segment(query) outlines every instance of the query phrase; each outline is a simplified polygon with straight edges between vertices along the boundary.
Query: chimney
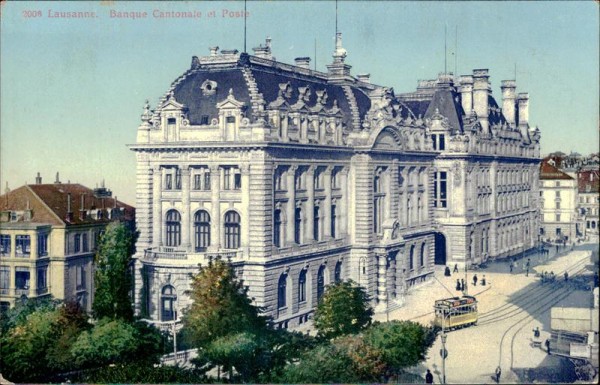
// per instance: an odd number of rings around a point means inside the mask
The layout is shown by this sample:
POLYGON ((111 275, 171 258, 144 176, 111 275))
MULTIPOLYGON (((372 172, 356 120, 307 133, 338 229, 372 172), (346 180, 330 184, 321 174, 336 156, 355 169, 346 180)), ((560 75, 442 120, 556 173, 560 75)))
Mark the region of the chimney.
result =
POLYGON ((208 48, 210 49, 210 56, 217 56, 219 51, 219 47, 217 46, 212 47, 208 48))
POLYGON ((42 184, 42 177, 40 176, 40 172, 38 172, 35 181, 36 179, 36 184, 38 185, 42 184))
POLYGON ((270 60, 274 60, 272 56, 271 45, 271 38, 267 36, 265 45, 264 47, 261 43, 258 47, 253 48, 254 54, 257 57, 266 59, 270 60))
POLYGON ((295 62, 296 66, 307 69, 310 69, 310 61, 311 61, 310 57, 297 57, 299 58, 295 58, 295 62))
POLYGON ((468 116, 471 114, 473 107, 473 77, 469 75, 461 76, 460 81, 460 85, 459 90, 461 94, 461 101, 462 107, 466 116, 468 116))
POLYGON ((113 201, 113 208, 117 208, 117 197, 116 195, 113 201))
POLYGON ((347 55, 347 51, 343 48, 342 43, 342 36, 341 32, 336 32, 336 38, 335 49, 333 55, 333 59, 334 59, 332 64, 327 65, 329 78, 331 82, 331 80, 344 80, 344 78, 350 76, 350 72, 351 66, 345 63, 345 59, 347 55))
POLYGON ((59 172, 57 172, 56 175, 56 179, 54 183, 56 184, 60 184, 61 183, 59 177, 59 172))
POLYGON ((489 132, 489 120, 488 122, 489 110, 488 100, 489 94, 489 80, 488 69, 475 69, 473 72, 473 108, 477 115, 478 120, 480 123, 484 132, 489 132))
POLYGON ((368 74, 357 74, 356 76, 358 81, 359 80, 360 82, 369 83, 370 83, 370 74, 366 73, 368 74))
POLYGON ((501 87, 503 100, 503 104, 502 111, 505 118, 510 126, 514 127, 516 122, 515 119, 516 84, 514 80, 503 80, 501 83, 501 87))
POLYGON ((528 103, 529 97, 528 93, 519 93, 517 98, 518 106, 518 123, 519 127, 528 127, 528 116, 529 118, 528 103))
POLYGON ((80 211, 80 220, 84 220, 86 219, 85 200, 85 194, 84 192, 81 196, 81 203, 79 213, 80 211))
POLYGON ((73 214, 71 206, 71 193, 67 193, 67 211, 66 218, 65 218, 68 222, 72 222, 73 220, 73 214))

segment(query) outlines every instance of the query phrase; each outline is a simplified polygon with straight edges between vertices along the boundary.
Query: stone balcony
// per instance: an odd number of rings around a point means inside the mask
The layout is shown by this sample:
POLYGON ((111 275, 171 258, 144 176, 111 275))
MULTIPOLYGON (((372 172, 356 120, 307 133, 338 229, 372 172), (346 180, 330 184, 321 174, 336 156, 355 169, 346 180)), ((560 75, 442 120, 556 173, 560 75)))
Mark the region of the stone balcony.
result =
POLYGON ((174 247, 162 247, 149 248, 144 251, 144 259, 148 262, 161 263, 165 263, 173 265, 206 264, 213 260, 220 258, 229 262, 236 262, 243 256, 240 250, 223 249, 216 251, 195 251, 174 247))

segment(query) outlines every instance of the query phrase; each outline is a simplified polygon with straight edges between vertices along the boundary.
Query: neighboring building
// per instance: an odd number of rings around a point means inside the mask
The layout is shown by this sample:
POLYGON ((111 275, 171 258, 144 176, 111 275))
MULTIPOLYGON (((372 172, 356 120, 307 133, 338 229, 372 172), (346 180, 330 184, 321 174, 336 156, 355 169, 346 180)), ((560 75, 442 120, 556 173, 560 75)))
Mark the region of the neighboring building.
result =
POLYGON ((578 206, 580 213, 584 216, 585 230, 586 235, 598 235, 600 223, 599 221, 600 201, 600 171, 597 169, 593 170, 580 170, 577 175, 578 181, 578 195, 579 197, 578 206))
POLYGON ((58 180, 52 184, 43 184, 39 173, 35 185, 25 185, 0 196, 0 301, 2 308, 10 307, 17 301, 27 298, 37 298, 51 296, 57 299, 78 301, 84 309, 90 311, 93 297, 93 257, 98 236, 110 221, 118 219, 134 223, 134 209, 112 197, 112 193, 105 188, 90 189, 79 184, 62 183, 58 180))
POLYGON ((573 241, 577 238, 577 233, 583 235, 583 229, 581 228, 580 217, 577 210, 578 198, 577 180, 571 176, 557 168, 554 164, 556 164, 552 158, 548 157, 543 159, 540 165, 540 194, 542 202, 542 215, 540 231, 541 239, 549 241, 560 241, 562 240, 573 241))
POLYGON ((152 320, 170 321, 189 304, 190 276, 217 256, 229 260, 249 288, 249 294, 281 328, 305 323, 329 283, 350 278, 365 287, 379 312, 402 304, 407 290, 432 278, 434 264, 479 264, 483 259, 508 256, 535 246, 537 237, 539 130, 528 128, 528 94, 515 95, 514 81, 503 82, 505 116, 491 95, 487 70, 478 70, 456 83, 448 74, 420 86, 416 93, 395 96, 393 89, 370 84, 368 75, 351 76, 338 33, 333 62, 326 73, 310 70, 310 58, 296 58, 296 66, 276 62, 271 55, 270 42, 255 49, 255 55, 211 48, 211 56, 192 59, 191 68, 174 81, 154 112, 147 103, 133 148, 137 158, 137 239, 135 304, 137 313, 152 320))

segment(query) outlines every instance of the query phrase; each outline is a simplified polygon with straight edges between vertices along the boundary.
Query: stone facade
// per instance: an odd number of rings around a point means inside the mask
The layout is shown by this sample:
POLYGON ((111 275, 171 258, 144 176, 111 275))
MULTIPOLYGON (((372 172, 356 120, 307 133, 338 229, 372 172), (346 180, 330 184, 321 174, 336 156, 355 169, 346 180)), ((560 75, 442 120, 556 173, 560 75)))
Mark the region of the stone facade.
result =
POLYGON ((526 95, 507 104, 521 113, 510 125, 494 103, 483 108, 478 103, 493 99, 479 79, 471 95, 446 75, 425 85, 412 94, 396 95, 392 89, 371 84, 367 75, 352 77, 339 33, 332 61, 326 73, 309 70, 309 58, 298 58, 295 66, 273 61, 269 41, 252 55, 212 48, 210 57, 193 58, 191 68, 174 82, 154 111, 147 103, 133 150, 137 157, 137 220, 140 236, 137 244, 135 306, 139 315, 158 321, 172 321, 190 302, 185 293, 197 268, 218 257, 228 260, 249 288, 249 294, 281 328, 305 323, 329 283, 350 278, 366 288, 378 312, 403 304, 405 292, 431 278, 435 264, 476 264, 488 257, 501 257, 516 252, 515 244, 528 249, 536 243, 537 165, 539 153, 539 130, 528 129, 526 95), (468 113, 462 112, 461 97, 477 101, 468 113), (495 207, 495 194, 507 195, 502 209, 495 207), (435 246, 441 235, 446 247, 435 246))

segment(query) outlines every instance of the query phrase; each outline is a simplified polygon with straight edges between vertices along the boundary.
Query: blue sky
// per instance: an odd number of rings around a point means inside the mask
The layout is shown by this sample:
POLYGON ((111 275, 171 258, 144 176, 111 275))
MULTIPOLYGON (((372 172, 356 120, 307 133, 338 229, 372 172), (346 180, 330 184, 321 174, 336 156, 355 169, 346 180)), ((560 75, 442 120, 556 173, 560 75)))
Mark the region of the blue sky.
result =
MULTIPOLYGON (((77 182, 93 187, 103 179, 120 199, 135 205, 135 156, 125 145, 134 143, 145 98, 154 106, 173 80, 188 68, 193 55, 207 55, 209 46, 217 45, 224 49, 243 49, 243 18, 223 17, 223 11, 243 11, 243 1, 209 2, 9 2, 2 2, 0 20, 0 77, 0 184, 3 193, 7 180, 11 188, 34 182, 35 174, 40 171, 45 182, 52 182, 58 170, 63 181, 77 182), (152 17, 154 11, 195 11, 203 13, 198 19, 169 19, 152 17), (95 11, 98 17, 89 19, 49 18, 48 11, 95 11), (147 18, 136 20, 110 17, 110 10, 148 12, 147 18), (208 17, 209 11, 215 11, 215 17, 208 17)), ((434 78, 444 70, 444 26, 448 31, 448 71, 454 71, 455 29, 458 25, 457 73, 468 74, 475 68, 489 68, 494 94, 500 100, 499 81, 514 78, 515 62, 517 67, 517 91, 530 93, 530 124, 539 126, 542 131, 542 153, 573 150, 585 154, 598 150, 599 73, 598 6, 595 2, 417 2, 392 1, 378 2, 340 1, 338 22, 353 74, 369 72, 374 83, 390 86, 398 93, 414 91, 418 79, 434 78)), ((335 27, 335 3, 331 1, 248 1, 248 52, 271 35, 274 54, 278 60, 292 64, 295 57, 310 56, 314 62, 315 38, 317 49, 317 69, 324 71, 333 51, 335 27)))

